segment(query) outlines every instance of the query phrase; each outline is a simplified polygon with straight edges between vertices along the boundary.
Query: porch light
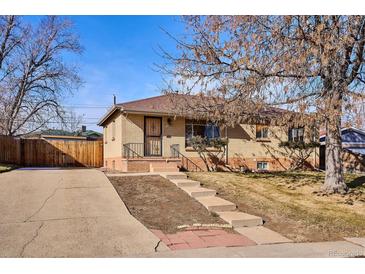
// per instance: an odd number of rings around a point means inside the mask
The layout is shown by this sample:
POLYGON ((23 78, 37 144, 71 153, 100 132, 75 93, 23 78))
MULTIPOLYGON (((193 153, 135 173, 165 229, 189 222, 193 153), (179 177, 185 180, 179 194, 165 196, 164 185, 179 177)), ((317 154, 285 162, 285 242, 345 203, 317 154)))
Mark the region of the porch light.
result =
POLYGON ((170 117, 168 117, 167 122, 167 123, 170 127, 172 124, 172 118, 170 117))

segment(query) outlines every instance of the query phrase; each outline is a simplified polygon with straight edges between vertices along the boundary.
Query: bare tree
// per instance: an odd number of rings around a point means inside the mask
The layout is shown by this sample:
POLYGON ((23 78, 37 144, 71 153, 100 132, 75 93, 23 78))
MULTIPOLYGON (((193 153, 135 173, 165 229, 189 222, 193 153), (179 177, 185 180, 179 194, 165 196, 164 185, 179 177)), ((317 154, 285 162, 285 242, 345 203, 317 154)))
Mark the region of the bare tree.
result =
POLYGON ((77 36, 73 33, 72 24, 68 19, 52 16, 44 17, 37 26, 24 23, 20 17, 12 16, 0 16, 0 110, 2 114, 0 118, 0 133, 13 136, 32 132, 43 127, 52 119, 62 119, 63 110, 60 104, 61 99, 67 93, 78 87, 80 81, 75 67, 66 63, 63 58, 66 53, 81 53, 81 48, 77 36))
POLYGON ((62 119, 58 119, 60 120, 59 123, 56 123, 61 130, 63 130, 74 133, 78 133, 81 132, 83 121, 84 123, 84 119, 83 115, 80 115, 76 113, 76 112, 72 110, 68 110, 67 112, 66 110, 62 116, 62 119))
POLYGON ((352 102, 351 106, 348 103, 348 108, 343 118, 343 126, 346 127, 354 127, 360 129, 365 129, 365 103, 363 99, 357 98, 352 102))
POLYGON ((315 163, 308 162, 308 159, 315 153, 315 149, 321 145, 317 142, 302 142, 284 141, 279 144, 279 148, 284 148, 284 152, 281 152, 282 155, 291 159, 291 164, 290 162, 289 170, 298 170, 309 169, 313 170, 315 167, 312 165, 315 163))
POLYGON ((162 71, 174 77, 166 91, 190 94, 201 94, 195 100, 187 99, 184 107, 188 106, 191 112, 197 115, 207 115, 212 119, 232 124, 239 123, 267 114, 266 118, 283 125, 308 123, 308 119, 325 125, 327 134, 326 143, 326 175, 323 190, 330 192, 343 192, 348 188, 344 182, 341 155, 341 119, 356 98, 364 97, 365 76, 364 71, 365 17, 361 16, 191 16, 183 18, 189 32, 181 40, 171 36, 176 42, 179 52, 176 56, 162 50, 167 62, 159 67, 162 71), (273 105, 298 112, 285 111, 275 117, 269 114, 273 105))

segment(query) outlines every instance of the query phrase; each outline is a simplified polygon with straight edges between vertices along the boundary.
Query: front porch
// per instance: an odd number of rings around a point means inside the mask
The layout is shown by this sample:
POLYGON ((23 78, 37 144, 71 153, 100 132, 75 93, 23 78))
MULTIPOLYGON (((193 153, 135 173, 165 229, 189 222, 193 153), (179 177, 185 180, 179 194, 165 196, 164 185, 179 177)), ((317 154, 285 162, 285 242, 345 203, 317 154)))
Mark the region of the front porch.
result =
POLYGON ((123 145, 122 152, 122 156, 120 170, 123 172, 166 172, 189 171, 203 171, 200 167, 188 158, 183 155, 179 150, 179 146, 176 144, 170 146, 170 152, 165 154, 166 156, 151 156, 154 155, 161 155, 160 151, 161 151, 160 143, 128 143, 123 145))
MULTIPOLYGON (((175 172, 180 170, 185 171, 201 171, 205 168, 201 162, 198 154, 192 149, 186 147, 186 138, 193 133, 188 130, 193 126, 189 124, 187 125, 184 117, 179 117, 173 118, 167 115, 155 116, 151 114, 135 113, 120 113, 110 118, 111 122, 105 127, 104 143, 104 167, 109 170, 116 170, 124 172, 175 172)), ((200 126, 198 131, 203 131, 202 126, 200 126)))
POLYGON ((124 172, 176 172, 180 170, 181 163, 181 159, 175 158, 164 158, 160 157, 160 158, 143 157, 141 158, 121 158, 121 171, 124 172))

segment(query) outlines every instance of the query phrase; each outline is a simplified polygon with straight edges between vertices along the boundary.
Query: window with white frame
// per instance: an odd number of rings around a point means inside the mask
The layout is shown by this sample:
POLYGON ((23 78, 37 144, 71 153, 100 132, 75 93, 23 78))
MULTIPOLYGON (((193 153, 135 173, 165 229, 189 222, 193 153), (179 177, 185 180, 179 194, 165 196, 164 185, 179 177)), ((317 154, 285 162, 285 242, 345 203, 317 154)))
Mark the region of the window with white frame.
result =
POLYGON ((259 161, 261 162, 257 162, 257 170, 268 170, 268 162, 267 162, 259 161))
POLYGON ((219 138, 220 136, 220 130, 218 126, 214 124, 210 123, 206 123, 202 121, 186 120, 185 127, 185 145, 188 146, 190 141, 193 136, 200 136, 203 138, 210 139, 219 138))
POLYGON ((266 125, 256 125, 256 139, 268 139, 269 137, 269 127, 266 125))
POLYGON ((304 129, 303 127, 299 127, 297 128, 291 128, 289 129, 288 140, 294 142, 303 142, 304 140, 304 129))

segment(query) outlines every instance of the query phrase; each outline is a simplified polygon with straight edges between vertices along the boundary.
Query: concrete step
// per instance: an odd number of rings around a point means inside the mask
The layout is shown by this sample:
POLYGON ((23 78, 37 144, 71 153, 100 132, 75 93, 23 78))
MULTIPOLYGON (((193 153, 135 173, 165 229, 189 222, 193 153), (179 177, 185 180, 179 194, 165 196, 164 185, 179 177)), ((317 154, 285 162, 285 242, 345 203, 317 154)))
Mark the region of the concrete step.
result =
POLYGON ((257 216, 252 215, 237 211, 225 211, 216 213, 224 220, 230 224, 234 227, 245 227, 260 226, 264 223, 263 222, 262 218, 257 216))
POLYGON ((218 197, 214 196, 212 197, 197 197, 196 199, 205 207, 210 211, 217 212, 234 210, 236 209, 236 205, 233 203, 218 197))
POLYGON ((195 198, 198 197, 209 197, 217 195, 215 190, 199 187, 181 187, 181 189, 188 193, 190 196, 195 198))
POLYGON ((178 167, 152 167, 154 166, 150 167, 150 172, 179 172, 179 171, 178 167))
POLYGON ((179 171, 179 169, 176 162, 172 161, 173 162, 165 161, 152 161, 150 164, 150 172, 163 172, 174 173, 178 173, 179 171))
POLYGON ((180 172, 161 172, 160 175, 165 178, 170 180, 181 179, 186 179, 187 177, 188 176, 184 173, 180 172))
POLYGON ((182 188, 183 187, 198 187, 200 186, 200 182, 187 179, 172 179, 174 180, 169 180, 172 182, 177 185, 177 186, 182 188))
POLYGON ((289 239, 278 233, 267 228, 263 226, 257 226, 255 227, 243 227, 235 228, 236 231, 241 234, 256 242, 258 244, 269 244, 286 243, 291 242, 293 241, 289 239))

